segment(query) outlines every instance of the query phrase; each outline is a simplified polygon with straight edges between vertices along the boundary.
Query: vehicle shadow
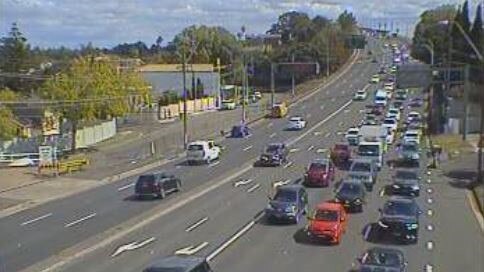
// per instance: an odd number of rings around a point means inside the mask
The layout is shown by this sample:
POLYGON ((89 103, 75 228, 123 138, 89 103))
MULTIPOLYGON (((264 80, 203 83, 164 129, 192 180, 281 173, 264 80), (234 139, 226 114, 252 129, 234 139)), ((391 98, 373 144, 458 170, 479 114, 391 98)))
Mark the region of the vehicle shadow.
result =
POLYGON ((384 245, 394 245, 403 246, 408 245, 408 244, 401 242, 395 240, 388 237, 382 233, 379 229, 378 223, 374 222, 371 222, 364 226, 361 233, 364 240, 370 243, 384 245))
POLYGON ((301 244, 313 246, 333 246, 335 245, 329 242, 330 241, 320 240, 316 241, 312 239, 309 238, 304 228, 300 228, 293 234, 293 238, 296 243, 301 244))
POLYGON ((269 220, 268 216, 262 215, 255 223, 262 226, 278 227, 289 226, 294 224, 288 221, 282 220, 276 221, 278 220, 269 220))
POLYGON ((477 175, 476 171, 472 170, 452 170, 450 171, 444 172, 444 176, 445 176, 452 179, 449 183, 452 187, 462 189, 472 189, 477 185, 475 181, 476 181, 477 175))

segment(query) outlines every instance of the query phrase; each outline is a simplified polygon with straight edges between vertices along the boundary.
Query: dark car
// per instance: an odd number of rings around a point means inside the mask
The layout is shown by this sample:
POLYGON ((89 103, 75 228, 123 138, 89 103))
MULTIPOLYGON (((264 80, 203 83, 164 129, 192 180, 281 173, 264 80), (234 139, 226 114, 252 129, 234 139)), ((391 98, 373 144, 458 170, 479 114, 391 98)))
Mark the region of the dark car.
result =
POLYGON ((307 186, 321 186, 325 187, 329 186, 330 182, 334 180, 335 176, 335 168, 333 164, 330 160, 324 159, 318 159, 310 163, 304 176, 304 184, 307 186))
POLYGON ((364 252, 361 257, 357 259, 359 264, 357 269, 352 271, 359 272, 407 272, 407 263, 404 256, 403 252, 400 250, 391 248, 373 247, 364 252))
POLYGON ((236 125, 238 126, 233 126, 231 132, 231 137, 234 138, 243 138, 251 136, 249 128, 247 125, 236 125))
POLYGON ((397 170, 393 178, 393 182, 389 188, 391 194, 411 197, 415 197, 419 196, 420 192, 420 188, 419 181, 420 179, 418 175, 415 171, 401 170, 397 170))
POLYGON ((383 209, 379 209, 380 213, 380 218, 377 225, 377 233, 384 237, 389 235, 389 237, 403 243, 417 243, 418 239, 419 218, 421 211, 415 200, 415 199, 397 196, 393 196, 385 202, 383 209))
POLYGON ((213 272, 209 265, 205 258, 198 257, 194 256, 169 256, 154 262, 142 271, 145 272, 213 272))
POLYGON ((351 158, 351 149, 349 145, 344 143, 336 143, 331 150, 330 155, 330 156, 332 160, 335 164, 340 165, 345 164, 349 162, 351 158))
POLYGON ((181 181, 173 175, 161 172, 157 172, 155 173, 145 174, 138 177, 138 179, 135 185, 135 193, 136 197, 140 198, 145 197, 157 197, 163 199, 168 193, 177 192, 181 190, 181 181))
POLYGON ((260 165, 267 166, 279 166, 287 162, 287 157, 289 153, 289 152, 285 144, 281 143, 270 143, 266 148, 263 153, 260 157, 259 161, 260 165))
POLYGON ((343 180, 339 186, 336 190, 335 197, 335 202, 340 203, 350 212, 363 212, 363 206, 365 201, 366 193, 365 189, 361 181, 355 180, 343 180))
POLYGON ((306 190, 300 185, 284 185, 278 187, 274 197, 271 198, 265 210, 265 214, 268 221, 273 222, 290 222, 298 224, 303 216, 307 213, 308 203, 308 196, 306 190))
POLYGON ((408 142, 400 145, 398 155, 400 165, 419 167, 420 163, 420 150, 418 144, 413 142, 408 142))
POLYGON ((405 101, 408 97, 407 92, 404 90, 397 90, 395 94, 395 100, 400 101, 405 101))
POLYGON ((378 170, 376 165, 373 160, 369 159, 363 159, 355 159, 352 163, 349 170, 348 176, 352 179, 361 180, 368 191, 372 191, 375 183, 376 183, 378 170))
POLYGON ((404 108, 404 102, 402 101, 395 100, 397 101, 394 101, 392 105, 394 109, 395 108, 400 109, 401 112, 404 108))
POLYGON ((413 98, 409 103, 408 105, 411 107, 415 108, 417 107, 421 107, 423 104, 423 99, 421 98, 413 98))

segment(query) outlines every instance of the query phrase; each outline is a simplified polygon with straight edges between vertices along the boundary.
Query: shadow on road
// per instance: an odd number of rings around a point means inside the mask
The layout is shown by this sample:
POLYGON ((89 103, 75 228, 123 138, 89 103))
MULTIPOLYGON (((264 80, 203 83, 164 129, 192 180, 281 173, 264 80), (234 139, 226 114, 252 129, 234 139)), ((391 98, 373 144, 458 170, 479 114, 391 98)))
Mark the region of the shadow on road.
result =
POLYGON ((306 231, 305 232, 304 228, 300 228, 294 233, 293 238, 296 243, 301 244, 313 246, 334 246, 334 244, 333 244, 328 241, 322 240, 323 239, 316 241, 307 236, 306 231))
POLYGON ((476 185, 475 181, 477 176, 477 174, 475 170, 462 170, 458 169, 460 170, 453 170, 445 172, 444 175, 445 176, 452 179, 449 183, 452 187, 456 188, 465 189, 473 189, 476 185))

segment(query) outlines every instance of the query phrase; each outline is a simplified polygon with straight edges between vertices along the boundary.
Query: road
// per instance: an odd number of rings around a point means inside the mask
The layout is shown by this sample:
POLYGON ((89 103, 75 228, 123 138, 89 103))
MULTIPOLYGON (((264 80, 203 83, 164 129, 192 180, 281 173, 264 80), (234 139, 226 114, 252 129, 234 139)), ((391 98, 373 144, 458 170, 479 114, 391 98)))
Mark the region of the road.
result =
MULTIPOLYGON (((133 201, 132 196, 132 180, 126 180, 94 189, 69 198, 53 202, 0 220, 0 245, 2 258, 8 271, 16 271, 51 257, 47 262, 31 267, 29 271, 39 271, 52 260, 65 260, 59 271, 139 271, 155 258, 172 254, 181 249, 200 256, 210 256, 215 271, 272 271, 315 270, 326 266, 332 271, 347 271, 358 254, 371 245, 363 237, 365 226, 377 219, 377 211, 385 198, 376 191, 370 196, 364 213, 350 216, 349 227, 341 245, 336 247, 317 246, 304 243, 300 229, 305 226, 274 226, 266 224, 259 213, 266 205, 273 181, 299 182, 304 168, 314 158, 324 156, 334 143, 341 140, 343 131, 361 120, 364 103, 350 102, 354 90, 365 87, 369 78, 378 68, 377 64, 366 62, 352 66, 341 79, 291 108, 290 114, 306 116, 310 127, 300 132, 283 131, 287 120, 268 120, 257 123, 254 128, 254 135, 248 139, 228 139, 223 142, 226 150, 221 161, 208 166, 187 166, 181 161, 175 160, 161 168, 181 177, 184 183, 184 192, 162 201, 133 201), (253 168, 252 164, 266 143, 284 141, 290 144, 292 164, 287 167, 273 168, 253 168), (232 245, 218 254, 218 250, 229 238, 239 233, 244 235, 232 245), (136 249, 115 254, 120 247, 134 242, 143 245, 136 249), (124 236, 126 222, 131 222, 140 226, 124 236), (91 246, 91 250, 77 251, 75 245, 82 242, 91 246), (98 245, 106 235, 120 236, 98 245), (241 181, 240 186, 233 185, 241 181)), ((422 271, 427 264, 434 265, 438 271, 455 271, 465 263, 466 271, 479 271, 479 259, 482 252, 478 238, 482 236, 465 202, 457 201, 450 206, 441 204, 444 200, 438 192, 445 189, 430 184, 425 186, 433 189, 433 194, 423 193, 419 200, 422 208, 432 210, 432 216, 424 217, 421 226, 433 225, 433 231, 421 230, 421 238, 417 245, 402 247, 409 261, 410 271, 422 271), (459 246, 466 248, 468 255, 461 259, 441 258, 459 246), (455 222, 459 224, 463 237, 459 239, 450 239, 455 222), (427 244, 432 241, 432 250, 427 250, 427 244), (449 211, 455 221, 449 220, 449 211)), ((331 189, 309 189, 310 207, 323 200, 332 198, 331 189)), ((380 186, 384 186, 392 173, 386 166, 380 174, 380 186)), ((370 93, 377 86, 368 86, 370 93)), ((338 171, 340 177, 344 171, 338 171)), ((422 176, 426 176, 422 168, 422 176)))

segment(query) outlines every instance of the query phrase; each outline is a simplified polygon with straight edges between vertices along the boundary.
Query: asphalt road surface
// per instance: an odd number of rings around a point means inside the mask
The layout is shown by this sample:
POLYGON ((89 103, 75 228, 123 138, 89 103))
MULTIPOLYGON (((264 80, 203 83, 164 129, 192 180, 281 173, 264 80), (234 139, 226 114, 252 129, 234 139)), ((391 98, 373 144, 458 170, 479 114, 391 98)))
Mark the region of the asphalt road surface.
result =
MULTIPOLYGON (((325 269, 332 271, 348 271, 357 255, 373 244, 365 240, 372 230, 366 227, 377 220, 378 211, 387 196, 379 194, 380 190, 389 180, 392 170, 385 166, 379 175, 378 189, 368 196, 364 213, 350 215, 348 229, 340 245, 330 247, 306 243, 301 231, 305 222, 295 225, 271 225, 266 223, 261 213, 267 203, 267 197, 272 191, 272 183, 276 181, 299 182, 306 166, 312 159, 327 155, 327 151, 334 143, 342 140, 344 131, 361 120, 366 102, 352 102, 351 97, 356 89, 368 88, 370 95, 378 86, 368 84, 369 77, 378 70, 378 64, 365 62, 352 66, 343 76, 309 98, 294 105, 290 110, 290 115, 302 115, 308 120, 308 127, 300 132, 284 131, 287 120, 265 120, 255 124, 252 137, 245 139, 226 139, 223 143, 225 150, 221 160, 210 165, 188 166, 181 160, 174 160, 160 168, 181 177, 184 191, 161 201, 139 201, 132 199, 134 180, 128 179, 47 204, 0 220, 0 257, 7 272, 26 269, 39 271, 56 263, 59 271, 140 271, 152 260, 178 252, 209 257, 215 271, 311 271, 325 269), (266 143, 283 141, 291 145, 290 164, 285 167, 271 168, 253 168, 253 164, 266 143), (140 226, 125 235, 121 235, 128 223, 140 226), (130 245, 131 250, 121 251, 123 245, 130 245), (109 240, 102 240, 113 235, 120 236, 109 240), (233 236, 241 238, 229 244, 233 236)), ((427 172, 420 168, 425 190, 419 199, 420 206, 424 211, 432 210, 432 216, 422 216, 419 244, 399 247, 404 251, 409 263, 409 271, 423 271, 429 265, 440 271, 480 271, 483 237, 464 199, 446 206, 449 196, 436 180, 427 183, 427 172), (429 187, 433 193, 425 192, 429 187)), ((333 194, 331 188, 309 190, 310 207, 323 200, 331 199, 333 194)), ((381 44, 370 42, 373 53, 381 53, 381 44)), ((338 177, 344 176, 344 171, 338 171, 338 177)))

